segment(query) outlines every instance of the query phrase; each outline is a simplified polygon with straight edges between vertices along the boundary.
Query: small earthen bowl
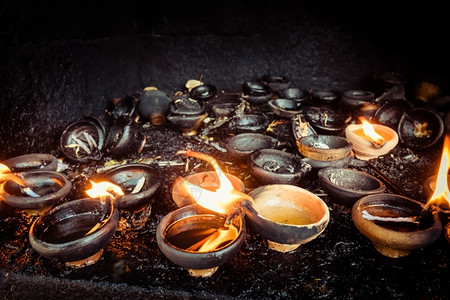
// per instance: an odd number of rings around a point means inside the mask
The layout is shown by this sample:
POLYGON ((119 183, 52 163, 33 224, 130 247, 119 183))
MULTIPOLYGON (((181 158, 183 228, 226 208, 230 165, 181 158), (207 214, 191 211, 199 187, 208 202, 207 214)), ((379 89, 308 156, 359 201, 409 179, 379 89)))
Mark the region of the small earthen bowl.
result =
POLYGON ((352 145, 346 138, 338 136, 330 135, 311 135, 300 138, 297 142, 298 152, 303 156, 314 160, 325 161, 329 161, 341 159, 349 155, 352 149, 352 145))
POLYGON ((381 193, 385 191, 386 187, 384 183, 375 177, 367 173, 353 169, 347 168, 323 168, 318 171, 319 180, 322 187, 332 199, 341 204, 351 206, 359 199, 367 195, 381 193))
POLYGON ((252 153, 249 158, 249 163, 250 173, 261 185, 270 184, 298 184, 302 178, 303 178, 313 169, 310 165, 302 161, 303 160, 291 153, 275 149, 260 149, 252 153))
POLYGON ((392 258, 405 257, 413 250, 423 248, 433 243, 440 237, 442 230, 442 225, 438 215, 438 211, 434 210, 419 222, 416 222, 417 218, 422 214, 425 204, 407 197, 395 194, 381 193, 365 196, 359 200, 352 206, 352 218, 354 223, 358 230, 370 240, 377 251, 383 255, 392 258))

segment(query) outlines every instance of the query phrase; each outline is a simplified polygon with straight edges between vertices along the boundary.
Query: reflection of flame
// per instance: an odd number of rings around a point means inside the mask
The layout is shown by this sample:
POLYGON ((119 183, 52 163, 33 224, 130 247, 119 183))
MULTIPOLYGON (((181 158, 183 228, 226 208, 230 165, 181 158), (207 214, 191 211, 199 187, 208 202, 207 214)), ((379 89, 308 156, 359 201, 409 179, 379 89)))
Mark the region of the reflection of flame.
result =
POLYGON ((450 207, 450 201, 449 194, 450 194, 448 186, 448 172, 450 168, 450 134, 447 134, 444 139, 444 143, 441 161, 436 181, 436 186, 434 192, 428 202, 428 205, 434 203, 444 206, 450 207))
POLYGON ((190 246, 187 250, 189 251, 206 252, 213 251, 217 249, 222 245, 232 241, 238 236, 238 229, 234 226, 225 226, 227 227, 220 228, 216 230, 205 238, 198 242, 190 246))
POLYGON ((363 131, 367 138, 371 141, 374 146, 379 148, 383 146, 385 142, 385 139, 380 135, 376 132, 372 124, 371 124, 366 120, 362 117, 360 117, 360 121, 362 122, 363 131))
POLYGON ((215 159, 208 155, 189 150, 181 152, 189 156, 202 159, 210 163, 214 167, 219 179, 219 188, 215 191, 210 191, 193 184, 180 176, 177 180, 182 181, 182 185, 198 204, 206 208, 222 214, 232 214, 238 203, 245 199, 253 202, 253 199, 248 195, 236 190, 230 181, 221 169, 218 163, 215 159))

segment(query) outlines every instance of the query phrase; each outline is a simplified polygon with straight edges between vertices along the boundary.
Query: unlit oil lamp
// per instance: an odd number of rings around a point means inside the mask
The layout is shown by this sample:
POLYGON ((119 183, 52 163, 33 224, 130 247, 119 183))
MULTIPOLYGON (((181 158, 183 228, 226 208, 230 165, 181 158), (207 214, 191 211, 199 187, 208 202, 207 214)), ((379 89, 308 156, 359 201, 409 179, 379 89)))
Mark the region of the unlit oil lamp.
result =
POLYGON ((71 190, 72 184, 66 175, 55 171, 32 171, 16 173, 12 173, 6 165, 0 164, 0 198, 9 206, 23 210, 32 215, 41 214, 66 196, 71 190))
POLYGON ((167 214, 158 225, 156 236, 158 245, 163 254, 173 262, 187 269, 190 275, 197 277, 207 277, 212 275, 218 268, 222 264, 229 260, 239 249, 245 238, 245 219, 243 218, 244 200, 253 201, 250 197, 242 192, 235 189, 234 185, 222 171, 217 161, 208 155, 188 150, 181 153, 208 161, 214 168, 220 184, 216 190, 208 190, 192 183, 182 177, 178 177, 176 187, 181 190, 190 192, 195 204, 187 205, 167 214), (183 189, 180 188, 179 184, 185 185, 183 189))
POLYGON ((102 255, 103 251, 114 235, 116 231, 119 219, 119 211, 114 208, 114 197, 123 193, 119 187, 107 182, 93 183, 92 189, 85 191, 91 198, 73 200, 57 206, 46 212, 36 219, 30 228, 29 237, 32 248, 46 258, 60 262, 71 268, 79 268, 91 265, 98 261, 102 255))
POLYGON ((287 252, 295 250, 301 245, 313 240, 321 234, 327 226, 329 221, 329 209, 322 199, 310 192, 306 190, 296 186, 288 184, 273 184, 259 187, 252 191, 248 194, 255 200, 250 208, 250 212, 246 214, 248 219, 247 223, 254 232, 259 234, 267 240, 270 249, 281 252, 287 252))
POLYGON ((42 153, 29 153, 31 154, 26 154, 13 157, 3 161, 3 164, 7 166, 11 171, 15 173, 20 172, 24 172, 32 170, 39 170, 58 171, 58 159, 54 156, 50 154, 42 153))
POLYGON ((379 124, 371 124, 366 119, 360 118, 362 124, 351 124, 346 127, 345 132, 345 136, 352 145, 352 148, 357 158, 363 160, 369 160, 388 153, 397 146, 399 138, 395 130, 391 129, 390 127, 379 124))

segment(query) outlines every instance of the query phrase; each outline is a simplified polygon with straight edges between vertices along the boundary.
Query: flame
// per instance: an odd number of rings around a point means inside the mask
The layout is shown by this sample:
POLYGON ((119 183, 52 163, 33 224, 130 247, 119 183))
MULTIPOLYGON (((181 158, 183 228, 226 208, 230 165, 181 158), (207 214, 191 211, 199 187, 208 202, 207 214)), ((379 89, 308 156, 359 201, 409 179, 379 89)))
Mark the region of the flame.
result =
POLYGON ((380 135, 376 132, 372 124, 370 124, 367 120, 362 117, 360 117, 360 121, 362 122, 363 131, 366 137, 371 141, 374 146, 379 148, 383 146, 385 143, 385 139, 380 135))
POLYGON ((114 184, 107 181, 103 181, 98 183, 91 181, 92 188, 85 191, 87 195, 91 197, 92 198, 97 198, 103 199, 109 196, 114 199, 118 196, 124 195, 124 193, 120 187, 114 184))
POLYGON ((114 184, 107 181, 103 181, 98 183, 91 181, 92 188, 85 191, 87 195, 93 198, 100 198, 101 201, 105 201, 109 198, 111 206, 110 214, 104 219, 95 224, 85 235, 86 236, 94 232, 105 224, 109 221, 113 214, 114 208, 114 199, 118 196, 124 195, 124 193, 120 187, 114 184))
POLYGON ((199 205, 221 214, 232 214, 237 207, 237 205, 245 199, 253 203, 253 199, 250 196, 235 189, 231 182, 221 169, 217 161, 212 157, 208 155, 190 150, 185 151, 181 151, 178 153, 183 153, 189 156, 202 159, 210 163, 214 168, 219 179, 219 188, 215 191, 209 191, 191 183, 180 176, 177 180, 181 181, 182 185, 185 189, 199 205))
POLYGON ((448 186, 448 172, 450 168, 450 134, 446 134, 444 139, 443 150, 439 169, 436 181, 436 186, 434 192, 428 201, 427 205, 434 203, 444 206, 450 207, 450 201, 449 194, 450 194, 448 186))
POLYGON ((0 164, 0 183, 3 182, 10 180, 14 182, 23 187, 25 186, 25 184, 21 177, 11 172, 10 168, 3 164, 0 164))

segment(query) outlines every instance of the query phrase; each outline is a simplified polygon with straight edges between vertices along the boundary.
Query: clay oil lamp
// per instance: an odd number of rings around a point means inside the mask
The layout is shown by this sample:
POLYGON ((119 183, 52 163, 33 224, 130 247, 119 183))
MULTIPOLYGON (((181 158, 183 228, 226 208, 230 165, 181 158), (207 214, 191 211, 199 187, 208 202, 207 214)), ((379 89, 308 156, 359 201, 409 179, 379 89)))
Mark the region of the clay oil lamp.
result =
POLYGON ((352 220, 359 231, 370 240, 377 251, 385 256, 393 258, 406 257, 411 251, 426 247, 434 242, 440 237, 442 230, 442 226, 437 210, 428 211, 423 203, 401 195, 384 193, 379 193, 362 197, 352 206, 352 220))
POLYGON ((346 122, 348 118, 345 114, 339 113, 334 110, 330 108, 324 107, 305 107, 302 111, 308 121, 318 134, 333 135, 338 135, 345 130, 347 124, 346 122))
POLYGON ((441 139, 444 131, 444 123, 442 118, 436 110, 423 107, 418 107, 405 112, 402 116, 399 122, 397 131, 399 136, 400 142, 403 146, 413 149, 419 150, 428 148, 432 146, 441 139))
POLYGON ((166 121, 166 117, 169 112, 169 106, 171 102, 171 98, 163 91, 159 90, 155 87, 150 86, 145 88, 141 94, 139 98, 137 109, 140 116, 150 121, 152 125, 158 126, 164 124, 166 121))
POLYGON ((122 116, 115 120, 109 130, 105 142, 105 149, 106 155, 112 158, 121 158, 125 156, 129 155, 133 153, 140 153, 143 149, 146 142, 146 136, 141 132, 140 127, 134 120, 126 116, 122 116))
POLYGON ((368 160, 386 154, 396 147, 399 140, 397 132, 389 127, 379 124, 371 124, 365 118, 360 118, 362 124, 351 124, 346 127, 345 132, 346 137, 352 145, 356 158, 363 160, 368 160))
POLYGON ((197 134, 197 130, 201 125, 204 120, 208 115, 203 106, 197 101, 193 99, 189 98, 185 95, 183 95, 171 103, 169 108, 170 112, 167 117, 168 121, 175 125, 182 133, 183 136, 191 136, 197 134))
POLYGON ((158 225, 156 236, 158 245, 163 254, 170 260, 176 264, 187 269, 190 275, 197 277, 207 277, 212 275, 220 265, 226 262, 237 253, 244 241, 246 232, 245 221, 243 215, 244 201, 253 201, 249 196, 235 189, 233 184, 223 172, 215 159, 204 154, 188 150, 183 153, 189 156, 206 160, 213 166, 218 177, 219 187, 212 191, 190 182, 185 178, 181 177, 177 178, 177 189, 181 189, 181 184, 183 190, 190 193, 195 203, 180 208, 166 215, 158 225))
POLYGON ((282 91, 280 97, 287 99, 293 100, 300 104, 304 104, 311 100, 311 96, 310 92, 304 89, 292 87, 290 87, 282 91))
POLYGON ((345 138, 340 136, 330 135, 317 134, 313 135, 309 135, 301 138, 296 141, 297 149, 302 156, 304 162, 312 166, 315 171, 325 167, 345 167, 350 163, 354 156, 351 143, 345 138))
POLYGON ((59 263, 64 263, 67 267, 76 268, 80 268, 94 264, 100 259, 103 253, 104 249, 113 237, 117 229, 119 218, 119 211, 114 208, 114 197, 122 193, 119 187, 107 182, 93 183, 93 188, 85 192, 93 198, 77 199, 57 206, 48 211, 35 220, 30 229, 29 235, 30 243, 34 250, 47 259, 53 260, 59 263))
POLYGON ((306 163, 300 158, 291 153, 275 149, 261 149, 253 152, 249 158, 249 165, 250 173, 255 180, 262 185, 271 184, 298 184, 302 178, 303 178, 313 169, 310 165, 306 163))
POLYGON ((17 173, 11 173, 8 167, 1 165, 0 183, 0 198, 7 204, 12 207, 20 209, 32 215, 36 215, 41 214, 66 196, 71 190, 72 184, 66 175, 55 171, 48 171, 42 170, 17 173))
POLYGON ((265 132, 269 123, 269 119, 265 114, 261 113, 253 113, 249 114, 237 115, 231 118, 228 124, 228 130, 232 133, 236 134, 243 133, 261 133, 265 132))
POLYGON ((278 147, 279 143, 279 140, 271 136, 265 134, 259 133, 242 133, 233 136, 227 139, 225 146, 229 157, 235 159, 240 162, 246 162, 251 153, 257 150, 264 149, 269 149, 278 147))
POLYGON ((117 209, 131 211, 140 211, 146 206, 151 204, 162 183, 160 176, 159 171, 147 164, 137 163, 132 163, 118 166, 99 174, 92 179, 97 182, 102 181, 107 181, 119 187, 124 194, 116 197, 115 196, 114 205, 117 209))
POLYGON ((384 102, 377 110, 374 114, 373 119, 379 124, 387 126, 395 130, 397 130, 399 122, 404 113, 412 109, 412 105, 408 102, 402 99, 397 100, 389 100, 384 102))
POLYGON ((353 206, 356 201, 365 196, 385 192, 386 188, 385 184, 377 178, 367 173, 357 170, 349 168, 342 168, 326 167, 328 168, 323 168, 318 171, 318 177, 321 185, 325 192, 336 202, 350 207, 353 206))
POLYGON ((211 84, 202 84, 196 86, 190 90, 189 94, 190 98, 200 101, 206 101, 210 99, 216 95, 217 93, 217 88, 215 85, 211 84))
POLYGON ((351 151, 352 146, 350 142, 345 138, 339 136, 327 135, 312 135, 300 138, 297 143, 298 151, 304 156, 312 159, 326 161, 330 161, 343 158, 349 155, 351 151))
POLYGON ((261 82, 255 81, 248 81, 243 83, 242 90, 242 98, 252 105, 259 106, 267 103, 271 98, 273 94, 271 88, 265 84, 261 82))
POLYGON ((268 86, 269 86, 272 91, 278 93, 290 87, 291 83, 289 79, 285 76, 264 75, 261 79, 261 83, 262 82, 268 86))
POLYGON ((218 118, 224 117, 228 117, 232 116, 240 102, 224 102, 222 103, 216 103, 211 106, 211 110, 213 111, 215 117, 218 118))
POLYGON ((349 90, 345 92, 344 92, 339 99, 338 103, 339 107, 340 107, 348 111, 355 111, 367 104, 371 104, 374 99, 375 99, 375 95, 373 92, 365 90, 349 90))
POLYGON ((312 90, 311 93, 311 99, 314 106, 327 106, 329 107, 334 105, 339 99, 341 95, 341 93, 337 91, 331 90, 312 90))
POLYGON ((273 113, 282 118, 291 118, 296 115, 300 113, 300 105, 295 100, 289 99, 277 98, 279 99, 275 99, 269 100, 268 104, 273 113))
POLYGON ((69 124, 62 133, 60 139, 60 149, 64 156, 69 160, 76 163, 84 163, 99 160, 102 156, 102 152, 106 137, 105 127, 101 121, 94 117, 85 117, 69 124))
POLYGON ((3 164, 7 166, 13 173, 24 172, 32 170, 37 170, 58 171, 58 159, 54 156, 50 154, 40 153, 32 153, 30 154, 26 154, 17 156, 3 161, 3 164))
POLYGON ((299 187, 288 184, 275 184, 261 186, 250 192, 250 196, 253 198, 254 202, 250 208, 250 212, 246 214, 247 219, 247 223, 254 232, 259 234, 266 239, 270 249, 281 252, 287 252, 295 250, 301 245, 313 240, 321 234, 327 226, 329 221, 329 210, 326 204, 319 197, 308 191, 299 187))

